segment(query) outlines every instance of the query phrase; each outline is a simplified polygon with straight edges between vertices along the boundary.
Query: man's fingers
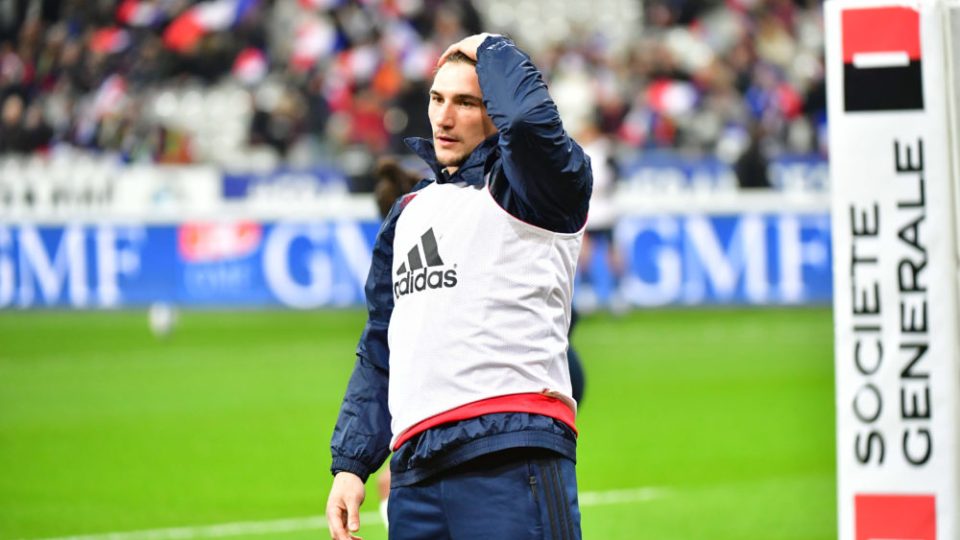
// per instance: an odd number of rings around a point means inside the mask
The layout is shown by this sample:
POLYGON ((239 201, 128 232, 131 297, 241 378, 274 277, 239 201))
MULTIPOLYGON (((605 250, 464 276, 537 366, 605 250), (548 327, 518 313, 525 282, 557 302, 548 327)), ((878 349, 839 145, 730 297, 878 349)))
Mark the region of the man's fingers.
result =
POLYGON ((357 528, 348 530, 348 511, 337 508, 327 508, 327 515, 328 527, 332 540, 362 540, 362 538, 353 534, 359 527, 359 521, 356 520, 357 528))
POLYGON ((347 528, 351 533, 359 531, 360 525, 359 508, 362 502, 362 495, 360 496, 350 497, 346 497, 345 501, 346 505, 347 523, 347 528))
POLYGON ((446 61, 447 58, 455 52, 460 50, 459 45, 461 43, 455 43, 457 44, 450 45, 441 56, 438 61, 437 64, 438 67, 443 65, 446 61))
POLYGON ((343 501, 345 508, 338 505, 332 505, 327 508, 327 528, 330 529, 330 537, 334 540, 360 540, 360 536, 355 536, 352 534, 360 530, 360 500, 351 497, 343 501))
POLYGON ((352 533, 359 530, 359 506, 363 501, 365 493, 362 480, 354 474, 341 470, 335 477, 327 504, 326 515, 331 536, 335 540, 359 540, 352 533))
POLYGON ((441 56, 437 63, 438 67, 443 65, 446 61, 448 57, 456 52, 461 52, 473 60, 477 61, 477 50, 484 40, 488 37, 495 34, 483 33, 467 37, 449 46, 441 56))
POLYGON ((328 506, 326 514, 331 539, 336 540, 349 540, 349 536, 345 528, 344 514, 341 509, 332 506, 328 506))

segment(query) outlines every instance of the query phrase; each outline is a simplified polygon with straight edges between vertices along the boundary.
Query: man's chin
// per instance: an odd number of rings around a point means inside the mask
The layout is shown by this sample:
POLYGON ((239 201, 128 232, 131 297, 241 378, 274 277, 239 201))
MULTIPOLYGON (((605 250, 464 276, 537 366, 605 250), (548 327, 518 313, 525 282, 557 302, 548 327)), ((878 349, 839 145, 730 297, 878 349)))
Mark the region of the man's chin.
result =
POLYGON ((457 155, 442 153, 437 153, 436 155, 437 161, 441 166, 446 167, 458 167, 462 164, 466 157, 462 155, 457 155))

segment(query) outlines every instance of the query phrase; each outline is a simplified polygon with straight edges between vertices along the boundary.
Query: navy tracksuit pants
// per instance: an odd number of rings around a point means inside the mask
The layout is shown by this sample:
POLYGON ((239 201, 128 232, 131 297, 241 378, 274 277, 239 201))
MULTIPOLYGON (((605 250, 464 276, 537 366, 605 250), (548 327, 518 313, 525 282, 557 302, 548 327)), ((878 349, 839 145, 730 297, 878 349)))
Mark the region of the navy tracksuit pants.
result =
POLYGON ((485 456, 412 485, 391 487, 388 509, 389 521, 389 539, 395 540, 577 540, 581 538, 575 467, 571 460, 546 451, 514 450, 485 456))

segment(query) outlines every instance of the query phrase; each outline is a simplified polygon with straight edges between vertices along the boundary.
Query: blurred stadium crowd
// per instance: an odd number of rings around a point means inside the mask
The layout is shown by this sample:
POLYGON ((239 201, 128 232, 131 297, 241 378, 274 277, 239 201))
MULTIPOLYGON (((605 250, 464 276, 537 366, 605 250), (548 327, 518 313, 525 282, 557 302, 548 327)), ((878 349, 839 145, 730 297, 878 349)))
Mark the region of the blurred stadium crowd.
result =
POLYGON ((0 153, 41 153, 69 147, 116 154, 127 162, 206 163, 237 170, 336 163, 352 176, 370 168, 378 155, 404 152, 402 137, 429 134, 426 94, 436 59, 446 45, 477 31, 505 32, 527 50, 545 73, 570 133, 597 128, 614 143, 617 155, 658 148, 686 155, 714 155, 732 163, 742 156, 826 152, 822 6, 818 0, 596 0, 588 2, 425 0, 0 0, 0 153))

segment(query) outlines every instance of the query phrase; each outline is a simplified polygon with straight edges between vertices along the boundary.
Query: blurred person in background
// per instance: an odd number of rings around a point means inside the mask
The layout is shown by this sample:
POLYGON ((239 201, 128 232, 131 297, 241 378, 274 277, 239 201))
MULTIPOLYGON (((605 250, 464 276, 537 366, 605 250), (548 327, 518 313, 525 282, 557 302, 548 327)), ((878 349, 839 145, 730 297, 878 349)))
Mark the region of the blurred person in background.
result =
POLYGON ((26 143, 23 123, 24 105, 23 99, 17 94, 9 94, 0 107, 0 152, 11 153, 22 153, 26 151, 26 143))
POLYGON ((23 126, 23 147, 25 152, 33 152, 44 151, 48 148, 53 135, 52 129, 44 118, 42 105, 35 101, 28 106, 24 115, 23 126))
POLYGON ((753 122, 750 127, 750 138, 747 147, 734 164, 734 169, 738 182, 738 186, 742 189, 771 188, 768 171, 769 163, 765 146, 764 129, 761 122, 753 122))
POLYGON ((612 141, 600 131, 597 120, 591 118, 584 121, 576 138, 591 161, 593 180, 593 189, 590 201, 590 213, 588 217, 579 264, 581 279, 580 286, 588 288, 588 292, 578 295, 580 299, 590 298, 579 303, 589 311, 597 306, 596 291, 596 282, 592 267, 594 253, 599 244, 604 250, 606 264, 612 278, 612 287, 608 301, 611 310, 618 313, 625 310, 626 306, 619 289, 623 268, 622 259, 613 241, 613 230, 618 216, 614 198, 618 170, 613 154, 612 141))
POLYGON ((347 540, 359 529, 359 507, 364 497, 364 482, 391 450, 390 538, 520 538, 581 537, 574 462, 576 451, 575 409, 566 357, 572 287, 592 182, 589 160, 578 145, 567 136, 542 77, 527 55, 504 37, 482 33, 455 43, 441 57, 429 98, 433 140, 411 140, 410 145, 433 169, 437 180, 424 182, 393 206, 378 235, 366 289, 369 317, 358 348, 358 357, 331 441, 334 479, 326 510, 332 538, 347 540), (541 492, 537 498, 528 497, 532 488, 541 492))
POLYGON ((420 179, 416 174, 405 169, 393 158, 382 158, 378 163, 374 174, 376 181, 374 188, 374 195, 378 208, 381 220, 386 219, 391 208, 399 198, 411 192, 420 179))

